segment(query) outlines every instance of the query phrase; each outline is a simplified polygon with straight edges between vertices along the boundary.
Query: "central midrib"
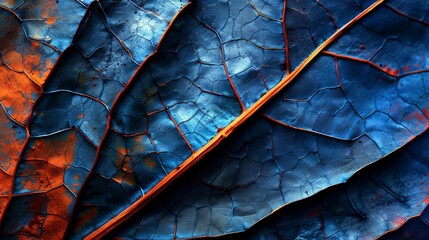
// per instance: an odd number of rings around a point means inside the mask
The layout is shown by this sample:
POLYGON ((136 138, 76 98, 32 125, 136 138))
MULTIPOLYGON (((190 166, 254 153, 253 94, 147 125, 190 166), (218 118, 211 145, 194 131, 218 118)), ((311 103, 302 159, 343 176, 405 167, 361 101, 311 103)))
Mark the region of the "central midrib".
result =
POLYGON ((143 196, 110 220, 84 238, 85 239, 100 239, 114 229, 120 224, 131 217, 136 212, 141 209, 160 193, 200 160, 213 149, 217 146, 227 137, 250 118, 270 100, 280 92, 291 82, 329 45, 340 36, 349 28, 384 2, 384 0, 378 0, 339 29, 320 45, 300 64, 291 73, 286 76, 275 86, 271 89, 250 107, 246 109, 234 120, 230 124, 224 128, 204 146, 195 152, 178 167, 172 171, 155 186, 143 196))

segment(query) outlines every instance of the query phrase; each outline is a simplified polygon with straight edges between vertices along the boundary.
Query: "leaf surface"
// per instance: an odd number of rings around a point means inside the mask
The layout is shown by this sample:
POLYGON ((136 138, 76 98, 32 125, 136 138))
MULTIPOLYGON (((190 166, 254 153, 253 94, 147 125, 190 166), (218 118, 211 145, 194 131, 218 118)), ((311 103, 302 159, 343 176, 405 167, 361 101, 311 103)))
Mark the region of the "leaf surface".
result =
POLYGON ((80 26, 73 39, 72 45, 63 53, 43 86, 43 92, 32 110, 32 117, 28 128, 30 136, 27 141, 14 176, 13 197, 7 209, 1 229, 2 234, 18 236, 28 236, 39 238, 62 239, 72 215, 76 197, 93 166, 97 150, 107 126, 109 112, 117 97, 125 87, 140 64, 153 53, 173 17, 185 4, 178 1, 169 2, 171 9, 164 9, 158 13, 153 11, 150 2, 147 9, 129 1, 99 1, 91 4, 80 26))
MULTIPOLYGON (((399 227, 406 228, 406 220, 423 212, 421 216, 423 221, 427 204, 428 192, 428 166, 429 155, 428 151, 422 150, 428 143, 429 137, 427 131, 400 150, 359 172, 345 183, 331 188, 303 201, 285 207, 249 230, 244 235, 251 239, 294 239, 299 237, 309 239, 346 239, 351 238, 374 239, 387 232, 399 227)), ((422 224, 409 224, 415 235, 409 239, 424 239, 424 228, 416 231, 422 224)), ((388 233, 384 238, 389 240, 392 233, 388 233)))
MULTIPOLYGON (((183 206, 178 198, 163 198, 161 203, 155 203, 138 217, 138 215, 124 224, 114 232, 115 236, 124 239, 165 239, 173 236, 172 228, 166 230, 165 226, 176 226, 176 238, 182 238, 214 236, 231 239, 347 239, 351 238, 374 239, 387 231, 394 229, 402 225, 405 220, 420 213, 427 206, 428 188, 429 179, 427 175, 429 157, 428 152, 421 149, 428 144, 429 139, 427 131, 400 150, 361 170, 345 182, 328 188, 301 201, 294 202, 281 208, 248 229, 248 226, 232 229, 231 226, 249 222, 249 210, 245 212, 241 211, 240 204, 244 201, 236 201, 237 192, 243 193, 245 188, 251 188, 240 186, 228 189, 217 187, 185 199, 187 206, 183 206), (233 212, 227 212, 227 208, 223 208, 223 213, 215 204, 221 199, 232 202, 235 208, 233 212), (227 235, 226 229, 230 229, 229 233, 247 230, 243 233, 227 235), (196 223, 190 219, 191 213, 198 216, 196 223), (202 194, 212 197, 206 202, 201 198, 202 194), (169 223, 170 218, 176 218, 176 225, 169 223), (247 218, 242 215, 237 217, 238 213, 247 213, 247 218), (228 192, 228 197, 224 196, 223 190, 228 192), (228 220, 223 219, 219 216, 225 216, 228 220), (209 225, 207 219, 212 219, 209 225), (227 226, 221 224, 230 222, 227 226)), ((189 194, 207 183, 202 182, 198 171, 197 176, 188 177, 185 181, 179 183, 182 188, 172 187, 171 191, 182 190, 189 194)), ((253 210, 261 209, 261 204, 253 193, 246 193, 253 210)), ((265 186, 272 186, 273 184, 266 184, 258 188, 255 182, 252 191, 258 191, 265 186)), ((271 190, 271 194, 263 195, 259 198, 267 199, 275 192, 271 190)), ((261 212, 255 216, 263 216, 261 212)))
MULTIPOLYGON (((388 232, 377 239, 384 240, 408 239, 423 240, 429 238, 428 216, 428 212, 429 208, 426 207, 421 213, 417 215, 412 217, 400 225, 400 227, 388 232)), ((427 202, 427 200, 424 201, 427 202)))
MULTIPOLYGON (((354 56, 355 52, 334 52, 347 39, 350 46, 356 46, 359 39, 358 51, 362 49, 360 45, 370 41, 365 39, 372 31, 384 36, 403 34, 393 40, 393 45, 405 42, 417 48, 427 39, 425 25, 402 14, 390 5, 382 5, 353 26, 302 71, 286 89, 282 91, 248 122, 203 160, 204 164, 194 175, 179 183, 160 198, 163 203, 141 213, 134 219, 124 223, 130 236, 142 238, 186 238, 219 235, 245 230, 283 205, 306 198, 326 188, 343 182, 360 169, 384 157, 415 138, 427 129, 426 104, 424 87, 417 87, 423 91, 416 94, 416 85, 425 86, 427 79, 426 66, 417 66, 415 60, 404 53, 397 55, 395 63, 402 66, 415 66, 414 70, 407 68, 397 72, 386 66, 392 62, 392 58, 374 46, 364 47, 377 57, 377 61, 354 56), (386 23, 391 24, 391 28, 376 28, 380 23, 380 15, 386 23), (352 38, 349 33, 360 32, 366 30, 352 38), (410 32, 420 28, 419 35, 410 32), (410 33, 413 37, 408 39, 410 33)), ((88 190, 88 200, 80 213, 97 214, 103 207, 96 208, 92 205, 107 206, 97 202, 88 190)), ((426 53, 422 51, 417 53, 424 59, 426 53)), ((95 182, 93 187, 102 183, 95 182)))
POLYGON ((4 38, 16 41, 1 51, 5 74, 10 79, 30 79, 8 89, 1 100, 4 134, 4 171, 13 189, 3 187, 1 234, 12 237, 93 239, 100 238, 116 229, 112 236, 131 238, 186 238, 230 235, 236 232, 264 237, 273 234, 289 236, 330 237, 378 236, 397 227, 423 209, 425 191, 415 190, 425 185, 424 166, 426 155, 416 154, 426 135, 416 138, 428 129, 427 90, 428 70, 426 1, 410 4, 402 0, 339 1, 311 0, 289 1, 240 0, 220 1, 196 0, 189 4, 178 0, 152 1, 94 1, 52 2, 6 1, 0 4, 5 24, 4 38), (32 58, 21 55, 29 49, 49 60, 51 65, 38 65, 28 70, 22 62, 32 58), (397 167, 382 169, 388 180, 377 177, 387 160, 394 161, 397 167), (364 205, 375 194, 382 194, 382 204, 364 205), (413 163, 406 166, 402 161, 408 153, 413 156, 413 163), (289 220, 289 206, 299 206, 290 213, 301 221, 289 220), (291 223, 286 229, 279 223, 284 217, 291 223), (353 222, 353 229, 345 230, 343 223, 353 222), (306 211, 314 208, 315 213, 304 219, 306 211), (45 48, 34 50, 34 42, 45 48), (328 202, 338 202, 338 206, 328 206, 328 202), (399 214, 385 215, 393 209, 399 214), (86 14, 76 30, 87 5, 86 14), (17 102, 28 104, 21 109, 17 102), (395 171, 403 167, 402 176, 395 171), (341 198, 331 196, 339 191, 341 198), (337 212, 343 221, 333 217, 337 212), (384 213, 383 221, 376 217, 384 213), (45 49, 53 51, 48 57, 45 49), (367 189, 359 182, 367 182, 367 189))
MULTIPOLYGON (((88 180, 87 193, 83 192, 83 198, 74 232, 90 232, 99 227, 110 218, 112 219, 106 226, 117 223, 116 216, 120 213, 119 220, 124 214, 124 210, 133 208, 146 198, 145 192, 149 190, 165 176, 182 163, 187 158, 195 156, 193 152, 202 148, 237 116, 251 105, 263 94, 280 80, 284 65, 279 66, 275 58, 284 58, 286 41, 284 32, 285 26, 283 11, 273 11, 265 13, 252 3, 241 1, 234 1, 226 3, 208 4, 204 2, 194 2, 188 11, 180 15, 175 27, 167 34, 165 43, 160 46, 159 59, 148 62, 140 78, 140 82, 130 85, 130 92, 124 94, 113 114, 112 133, 105 139, 111 146, 102 146, 95 171, 96 175, 88 180), (95 195, 90 191, 101 184, 109 186, 125 193, 118 195, 103 191, 95 195), (213 85, 213 80, 207 77, 205 73, 225 79, 213 85), (134 154, 131 146, 145 146, 134 154), (236 26, 242 26, 248 31, 235 31, 236 26), (209 46, 209 51, 201 51, 201 45, 209 46), (168 72, 162 71, 167 65, 173 70, 168 72), (253 56, 257 54, 265 56, 262 60, 253 56), (131 137, 124 141, 119 134, 131 137), (234 97, 238 103, 241 108, 234 106, 234 97), (212 15, 216 11, 224 14, 212 15), (137 171, 141 176, 133 174, 137 171), (273 13, 280 15, 272 17, 273 13), (200 75, 201 68, 205 69, 200 75), (147 174, 141 173, 148 170, 147 174)), ((319 4, 313 2, 309 5, 323 9, 319 4)), ((278 2, 278 6, 282 7, 284 2, 278 2)), ((333 33, 335 28, 326 30, 333 33)), ((322 35, 318 41, 323 42, 322 35)), ((103 231, 101 227, 97 232, 103 231)), ((351 11, 356 14, 360 12, 351 11)))
POLYGON ((0 21, 2 25, 0 32, 0 75, 2 79, 0 83, 0 98, 1 112, 0 116, 1 128, 0 134, 1 144, 0 150, 1 154, 0 159, 1 164, 0 179, 2 183, 0 194, 0 219, 3 219, 5 210, 9 203, 12 192, 14 176, 22 149, 28 138, 28 126, 33 105, 41 93, 41 86, 45 81, 61 53, 72 41, 72 35, 76 30, 81 19, 85 12, 85 6, 75 1, 65 0, 60 5, 55 1, 38 1, 0 1, 0 21))

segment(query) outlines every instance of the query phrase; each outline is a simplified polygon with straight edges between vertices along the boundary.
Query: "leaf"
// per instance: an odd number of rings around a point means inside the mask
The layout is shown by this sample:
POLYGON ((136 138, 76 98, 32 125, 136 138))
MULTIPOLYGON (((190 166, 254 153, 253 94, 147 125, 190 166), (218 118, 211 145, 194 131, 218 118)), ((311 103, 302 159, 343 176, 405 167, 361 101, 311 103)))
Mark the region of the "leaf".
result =
POLYGON ((21 236, 30 236, 38 238, 63 238, 74 209, 76 197, 93 166, 97 148, 103 137, 107 125, 109 110, 114 104, 116 97, 126 85, 141 62, 152 55, 174 15, 185 4, 176 2, 167 13, 165 8, 158 13, 151 10, 151 3, 146 10, 133 3, 122 1, 107 1, 91 4, 73 40, 72 45, 64 51, 43 87, 43 91, 33 108, 31 121, 28 127, 30 136, 27 140, 14 176, 13 195, 4 218, 4 223, 1 228, 2 234, 21 236))
MULTIPOLYGON (((133 221, 124 223, 131 237, 146 238, 185 238, 217 235, 245 230, 283 205, 308 197, 326 188, 343 182, 361 168, 389 154, 426 130, 428 121, 425 115, 426 101, 411 101, 417 83, 425 84, 427 76, 418 69, 396 74, 365 59, 351 58, 350 54, 329 50, 309 64, 287 89, 281 92, 260 113, 263 117, 255 117, 240 130, 204 160, 204 168, 199 166, 197 176, 186 180, 176 188, 170 189, 161 199, 165 204, 147 208, 155 210, 141 213, 133 221), (351 122, 352 126, 344 125, 344 121, 351 122), (174 195, 170 193, 186 193, 174 195)), ((118 214, 117 206, 126 206, 144 194, 151 187, 137 183, 142 192, 137 197, 132 194, 139 191, 123 188, 123 194, 113 195, 104 191, 94 195, 91 190, 100 185, 106 185, 127 158, 125 154, 109 158, 107 154, 98 172, 100 176, 89 182, 89 187, 82 203, 73 233, 81 232, 89 228, 96 228, 98 219, 107 219, 118 214), (119 163, 108 168, 108 163, 123 158, 119 163)), ((384 16, 386 22, 393 22, 397 31, 404 31, 401 24, 410 24, 409 20, 387 7, 382 6, 359 23, 350 28, 349 32, 358 31, 364 26, 372 31, 378 30, 379 16, 384 16)), ((146 159, 134 153, 130 153, 134 169, 125 175, 134 180, 140 177, 133 172, 141 173, 145 170, 137 170, 146 159)), ((335 49, 351 36, 346 33, 331 44, 330 49, 335 49)), ((368 44, 367 52, 376 52, 377 59, 387 59, 386 54, 368 44)), ((354 38, 364 43, 372 39, 371 33, 365 33, 354 38)), ((116 140, 108 150, 117 149, 121 137, 115 133, 111 137, 116 140)), ((400 58, 395 61, 400 65, 416 64, 410 60, 400 58)), ((140 131, 117 130, 123 133, 136 135, 140 131)), ((137 113, 120 112, 119 116, 136 116, 137 113)), ((419 46, 421 38, 416 37, 414 44, 419 46)), ((127 110, 133 105, 128 102, 124 106, 127 110)), ((130 122, 127 127, 137 125, 130 122)), ((149 181, 139 180, 145 185, 149 181)), ((352 38, 350 45, 356 45, 352 38)), ((192 21, 186 20, 187 25, 192 21)), ((143 82, 150 82, 144 78, 143 82)))
MULTIPOLYGON (((197 158, 203 145, 210 146, 219 129, 234 128, 234 123, 228 125, 243 110, 256 101, 248 97, 255 97, 267 91, 266 87, 274 85, 269 82, 264 87, 264 80, 274 78, 285 66, 278 66, 279 61, 271 62, 273 58, 284 58, 284 52, 276 41, 263 41, 259 32, 278 28, 279 35, 272 34, 272 38, 285 38, 281 33, 281 15, 276 20, 259 13, 251 3, 242 2, 243 10, 239 13, 240 3, 220 3, 212 6, 197 2, 190 5, 188 10, 180 14, 172 29, 168 32, 164 43, 160 47, 159 53, 144 66, 138 76, 119 100, 112 117, 112 130, 106 138, 106 146, 102 146, 94 174, 89 179, 81 199, 74 234, 82 233, 86 235, 98 228, 97 233, 103 231, 103 223, 108 229, 111 223, 116 224, 124 215, 119 213, 125 210, 127 212, 139 205, 139 201, 149 198, 151 189, 166 175, 175 176, 173 170, 186 159, 197 158), (253 34, 248 33, 241 39, 221 30, 228 21, 227 15, 211 16, 206 13, 225 12, 229 6, 232 14, 237 14, 237 24, 248 25, 249 21, 260 22, 261 28, 249 29, 253 34), (122 194, 115 194, 101 190, 94 195, 93 190, 101 184, 122 194), (256 53, 273 56, 262 61, 252 56, 256 53), (251 87, 252 94, 239 88, 244 84, 251 87), (169 72, 163 70, 167 65, 171 69, 169 72), (203 45, 208 51, 201 50, 203 45), (208 77, 215 76, 215 80, 208 77), (134 175, 135 171, 141 175, 134 175), (251 13, 254 17, 248 18, 251 13)), ((254 111, 255 107, 250 107, 244 114, 254 111)))
POLYGON ((43 87, 43 92, 32 109, 31 121, 22 126, 29 133, 16 170, 13 195, 0 228, 3 235, 63 238, 70 221, 69 238, 100 238, 124 223, 116 234, 121 236, 166 238, 173 237, 185 238, 222 235, 246 230, 281 206, 299 201, 344 182, 359 170, 402 147, 427 129, 426 92, 427 60, 424 2, 418 8, 400 1, 261 1, 234 0, 230 1, 193 1, 190 5, 177 1, 142 1, 140 5, 130 1, 100 1, 91 4, 73 39, 73 44, 64 52, 43 87), (187 170, 200 161, 191 174, 187 170), (173 188, 165 189, 175 181, 179 181, 173 188), (149 205, 163 191, 153 206, 149 205))
MULTIPOLYGON (((230 239, 325 239, 345 239, 352 238, 373 239, 401 225, 403 221, 421 212, 427 204, 429 178, 427 174, 429 158, 428 151, 422 151, 429 141, 429 134, 425 133, 391 155, 361 170, 345 182, 328 188, 301 201, 294 202, 274 211, 270 216, 263 212, 266 204, 275 207, 275 200, 282 198, 275 195, 277 188, 271 187, 279 181, 262 181, 268 177, 270 161, 266 160, 258 169, 260 173, 258 180, 250 184, 242 182, 243 174, 249 174, 246 170, 255 168, 246 168, 244 162, 250 158, 242 160, 239 173, 234 175, 241 185, 227 186, 213 185, 222 180, 226 181, 232 178, 224 178, 217 172, 211 186, 206 181, 210 169, 203 167, 213 161, 204 162, 191 174, 171 188, 156 202, 117 229, 114 236, 126 239, 163 239, 172 237, 185 238, 222 235, 247 230, 243 233, 230 235, 230 239), (180 198, 167 194, 175 191, 187 193, 180 198), (254 225, 248 222, 264 216, 269 216, 254 225), (233 210, 224 206, 226 202, 233 204, 233 210), (249 203, 253 208, 246 207, 249 203), (251 210, 258 212, 250 214, 251 210), (195 215, 199 218, 190 218, 195 215), (204 198, 210 195, 210 199, 204 198), (239 224, 249 224, 244 226, 239 224)), ((285 198, 294 193, 293 188, 282 186, 287 189, 284 194, 285 198)), ((230 168, 235 159, 230 159, 224 168, 230 168)), ((320 186, 320 180, 314 182, 312 186, 320 186)), ((291 185, 290 181, 284 181, 279 184, 291 185)), ((299 163, 293 172, 299 172, 299 163)), ((306 175, 310 177, 313 171, 309 170, 306 175)), ((306 184, 301 184, 302 193, 306 184)))
MULTIPOLYGON (((429 179, 427 174, 429 156, 427 151, 422 151, 429 141, 429 136, 427 132, 395 153, 361 171, 343 184, 331 188, 301 202, 287 206, 263 221, 249 230, 246 235, 254 239, 294 239, 300 237, 308 239, 319 239, 323 238, 338 239, 356 238, 369 239, 374 239, 386 232, 401 226, 405 220, 421 212, 427 204, 429 179)), ((422 239, 422 235, 416 234, 414 239, 422 239)))
POLYGON ((429 236, 429 230, 427 222, 428 222, 428 208, 426 207, 419 215, 411 217, 410 219, 403 223, 401 227, 393 231, 388 232, 384 235, 378 238, 382 240, 387 239, 404 239, 404 238, 420 240, 427 239, 429 236))
POLYGON ((5 210, 10 201, 13 185, 13 177, 20 157, 20 153, 28 138, 27 128, 34 103, 41 93, 41 88, 61 52, 71 43, 71 36, 77 29, 79 22, 85 11, 85 7, 77 2, 65 0, 60 5, 55 1, 42 1, 36 0, 31 3, 27 1, 1 1, 0 6, 0 21, 2 25, 0 32, 0 53, 1 57, 0 64, 0 74, 2 78, 0 85, 0 104, 2 108, 0 115, 1 128, 0 135, 1 143, 0 149, 1 155, 0 159, 1 167, 0 180, 2 184, 0 192, 0 219, 3 219, 5 210))

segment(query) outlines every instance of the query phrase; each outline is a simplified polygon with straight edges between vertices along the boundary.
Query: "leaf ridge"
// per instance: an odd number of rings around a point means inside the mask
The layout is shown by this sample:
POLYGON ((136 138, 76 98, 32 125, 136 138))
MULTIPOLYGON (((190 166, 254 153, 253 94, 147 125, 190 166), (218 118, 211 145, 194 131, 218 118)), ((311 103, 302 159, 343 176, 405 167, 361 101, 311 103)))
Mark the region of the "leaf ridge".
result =
MULTIPOLYGON (((103 136, 97 149, 94 162, 88 176, 82 184, 82 189, 92 174, 97 164, 97 160, 99 159, 103 143, 106 141, 108 134, 111 129, 111 123, 113 110, 121 97, 123 93, 127 92, 128 86, 132 86, 132 82, 136 79, 140 71, 150 59, 157 53, 158 49, 167 33, 169 32, 169 29, 175 21, 178 15, 192 3, 190 1, 184 5, 173 17, 158 42, 153 52, 144 59, 144 60, 138 67, 130 78, 127 84, 116 96, 110 108, 111 111, 109 112, 107 122, 103 136)), ((121 45, 128 53, 131 58, 135 61, 130 52, 118 37, 113 32, 109 26, 109 31, 114 34, 115 37, 121 45)), ((170 116, 170 114, 168 114, 171 119, 191 150, 193 150, 191 146, 186 139, 182 133, 180 129, 170 116)), ((70 221, 65 232, 69 231, 70 225, 70 221)), ((76 206, 72 206, 74 207, 72 214, 73 217, 76 206)), ((79 195, 78 195, 75 202, 77 203, 79 200, 79 195)), ((103 14, 107 17, 103 9, 103 14)), ((153 145, 154 145, 151 139, 150 139, 153 145)), ((153 14, 155 12, 150 12, 153 14)), ((164 106, 166 110, 168 109, 164 106)))
POLYGON ((205 145, 195 152, 178 167, 171 172, 164 178, 152 189, 124 210, 119 214, 112 218, 95 231, 84 238, 87 239, 100 239, 114 229, 120 224, 129 218, 135 212, 142 208, 164 190, 168 186, 193 166, 204 156, 217 146, 237 128, 245 122, 260 109, 271 99, 275 96, 291 82, 300 73, 305 69, 307 65, 315 59, 321 52, 344 32, 358 21, 385 2, 384 0, 378 0, 363 11, 347 23, 316 48, 299 66, 277 84, 250 107, 246 109, 233 121, 226 127, 224 128, 205 145))

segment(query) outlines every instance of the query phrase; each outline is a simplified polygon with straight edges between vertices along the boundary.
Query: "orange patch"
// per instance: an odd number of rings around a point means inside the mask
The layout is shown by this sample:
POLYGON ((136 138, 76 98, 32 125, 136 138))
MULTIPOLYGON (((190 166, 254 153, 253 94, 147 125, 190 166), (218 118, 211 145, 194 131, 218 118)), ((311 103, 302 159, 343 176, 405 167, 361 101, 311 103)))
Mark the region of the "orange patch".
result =
POLYGON ((128 155, 126 155, 123 160, 122 166, 121 167, 124 172, 129 173, 133 173, 134 171, 132 163, 132 158, 128 155))
POLYGON ((146 166, 147 166, 151 169, 153 169, 156 165, 156 163, 150 158, 146 158, 144 161, 146 166))
POLYGON ((27 54, 23 55, 24 70, 31 78, 35 82, 40 85, 44 83, 49 73, 50 73, 57 58, 56 59, 57 54, 56 53, 49 58, 46 58, 40 54, 47 51, 40 43, 32 41, 29 45, 29 50, 27 54))
POLYGON ((397 76, 399 72, 399 70, 390 68, 391 67, 388 67, 384 68, 385 71, 390 74, 394 76, 397 76))
POLYGON ((33 97, 34 95, 38 96, 41 90, 39 86, 32 82, 25 74, 12 71, 5 66, 0 66, 0 76, 2 76, 2 81, 0 81, 0 89, 3 89, 0 92, 0 100, 6 108, 11 108, 11 116, 17 121, 23 124, 28 120, 31 109, 34 104, 33 97))
POLYGON ((46 24, 51 25, 57 22, 57 18, 59 18, 55 15, 57 7, 56 4, 56 0, 51 0, 47 1, 43 1, 43 6, 41 7, 42 11, 41 17, 45 19, 46 24))
MULTIPOLYGON (((420 113, 422 112, 418 110, 415 111, 405 116, 404 119, 405 121, 416 120, 420 123, 422 123, 425 125, 425 129, 429 128, 429 121, 428 117, 424 114, 420 113)), ((413 130, 417 132, 420 130, 420 126, 417 124, 413 130)))
POLYGON ((21 233, 26 233, 30 235, 38 236, 39 234, 39 230, 45 220, 45 215, 43 212, 45 205, 46 207, 46 202, 43 194, 36 194, 32 196, 31 201, 27 201, 25 205, 22 207, 26 208, 23 210, 26 212, 32 213, 31 218, 28 219, 27 226, 24 225, 20 230, 21 233))
POLYGON ((117 147, 117 151, 122 155, 124 155, 124 156, 130 152, 130 150, 125 147, 119 146, 121 147, 117 147))
POLYGON ((133 136, 133 141, 134 141, 132 146, 133 151, 140 152, 144 152, 145 150, 144 146, 143 135, 139 135, 134 137, 133 136))
POLYGON ((25 155, 26 159, 42 159, 55 166, 64 169, 68 164, 72 163, 74 159, 74 155, 77 142, 77 135, 75 131, 70 130, 45 138, 35 139, 31 146, 33 146, 32 151, 27 151, 25 155))
POLYGON ((4 54, 3 59, 5 64, 6 64, 12 69, 19 72, 22 72, 24 68, 22 54, 12 49, 4 54))
POLYGON ((425 200, 424 198, 424 203, 427 205, 429 205, 429 196, 426 196, 425 200))
MULTIPOLYGON (((0 182, 2 183, 0 186, 0 196, 8 196, 11 191, 13 181, 13 177, 10 175, 9 175, 2 171, 0 171, 0 182)), ((1 208, 0 206, 0 210, 1 212, 1 208)))
POLYGON ((396 227, 401 226, 407 219, 404 217, 396 217, 392 222, 396 227))
MULTIPOLYGON (((10 125, 11 122, 8 117, 4 112, 3 109, 0 109, 0 164, 3 171, 10 175, 13 175, 17 163, 19 159, 20 153, 24 145, 25 139, 16 139, 16 131, 25 131, 19 127, 15 129, 10 125)), ((7 184, 3 183, 2 185, 7 184)))
POLYGON ((423 110, 422 110, 425 115, 429 117, 429 110, 427 108, 423 108, 423 110))
POLYGON ((68 224, 69 214, 70 208, 73 203, 75 199, 67 189, 63 186, 52 190, 46 193, 47 203, 47 215, 42 227, 43 228, 41 239, 60 239, 64 234, 68 224))
POLYGON ((123 179, 126 184, 132 186, 136 185, 135 178, 134 179, 134 174, 127 174, 123 177, 125 178, 123 179))
POLYGON ((112 180, 118 183, 118 184, 122 184, 123 180, 124 180, 125 174, 124 172, 119 170, 116 174, 112 176, 112 180))
POLYGON ((68 191, 66 187, 62 186, 51 190, 46 193, 46 197, 48 201, 47 204, 47 210, 46 208, 47 213, 52 214, 56 214, 61 216, 65 218, 67 218, 69 211, 69 206, 73 203, 75 199, 72 194, 68 191))
POLYGON ((21 178, 25 189, 31 191, 46 191, 59 186, 63 184, 64 178, 64 170, 49 164, 44 161, 33 161, 28 163, 25 168, 17 173, 17 177, 21 178))
POLYGON ((5 211, 8 201, 8 197, 0 197, 0 217, 2 217, 4 212, 5 212, 4 209, 5 211))

